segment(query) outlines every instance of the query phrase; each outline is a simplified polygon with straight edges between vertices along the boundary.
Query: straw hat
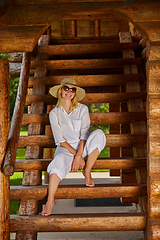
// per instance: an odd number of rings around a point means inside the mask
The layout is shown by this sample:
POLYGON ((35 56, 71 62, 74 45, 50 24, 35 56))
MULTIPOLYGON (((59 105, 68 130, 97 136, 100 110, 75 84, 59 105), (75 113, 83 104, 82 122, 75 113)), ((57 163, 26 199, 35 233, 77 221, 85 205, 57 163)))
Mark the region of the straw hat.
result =
POLYGON ((59 88, 60 88, 65 85, 74 85, 72 86, 76 87, 76 92, 78 97, 78 101, 80 101, 84 98, 85 94, 85 90, 84 89, 77 86, 76 85, 76 81, 74 79, 68 78, 66 78, 62 80, 60 85, 57 85, 53 87, 49 90, 49 92, 53 97, 58 98, 58 92, 59 88))

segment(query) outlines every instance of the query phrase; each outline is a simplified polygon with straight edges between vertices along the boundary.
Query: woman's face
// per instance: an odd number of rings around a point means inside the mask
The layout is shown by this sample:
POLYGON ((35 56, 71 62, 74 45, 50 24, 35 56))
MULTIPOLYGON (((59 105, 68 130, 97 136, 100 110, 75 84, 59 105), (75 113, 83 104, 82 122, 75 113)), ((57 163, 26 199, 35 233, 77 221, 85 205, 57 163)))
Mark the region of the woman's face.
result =
POLYGON ((73 99, 76 93, 76 88, 72 85, 67 85, 69 84, 65 85, 61 88, 61 93, 62 99, 71 100, 73 99))

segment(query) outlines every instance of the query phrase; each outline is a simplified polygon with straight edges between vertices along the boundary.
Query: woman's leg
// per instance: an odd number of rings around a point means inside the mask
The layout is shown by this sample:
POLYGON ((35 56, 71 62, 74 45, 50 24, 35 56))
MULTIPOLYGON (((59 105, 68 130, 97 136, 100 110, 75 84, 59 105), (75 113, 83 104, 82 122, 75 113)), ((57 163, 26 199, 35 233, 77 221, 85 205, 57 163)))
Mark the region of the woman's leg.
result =
POLYGON ((97 147, 95 150, 94 150, 90 153, 86 162, 85 168, 83 172, 83 174, 85 177, 86 186, 90 187, 94 187, 95 185, 91 175, 91 170, 93 166, 99 155, 99 151, 97 147))
POLYGON ((52 208, 55 204, 55 200, 54 197, 59 184, 61 180, 57 175, 57 174, 54 173, 50 175, 49 180, 49 189, 47 202, 42 212, 41 211, 41 215, 46 216, 50 215, 52 210, 52 208))
POLYGON ((84 147, 83 157, 89 156, 88 157, 83 174, 85 176, 86 180, 86 186, 93 187, 95 186, 94 182, 91 176, 91 170, 100 153, 105 146, 106 144, 106 137, 102 130, 101 129, 97 129, 91 133, 86 142, 85 149, 84 147))

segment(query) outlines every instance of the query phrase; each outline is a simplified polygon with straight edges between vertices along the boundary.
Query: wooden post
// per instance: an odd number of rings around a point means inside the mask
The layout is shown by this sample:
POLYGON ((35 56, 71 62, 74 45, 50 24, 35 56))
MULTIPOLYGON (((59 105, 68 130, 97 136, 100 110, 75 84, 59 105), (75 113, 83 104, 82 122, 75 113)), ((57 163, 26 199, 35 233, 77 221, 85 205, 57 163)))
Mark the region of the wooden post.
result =
MULTIPOLYGON (((128 103, 128 111, 133 111, 137 110, 137 112, 140 111, 144 111, 144 105, 142 99, 137 99, 135 100, 129 100, 128 103)), ((143 133, 147 132, 146 125, 147 124, 143 121, 138 121, 140 122, 132 122, 131 125, 131 132, 135 134, 138 133, 143 133)), ((147 147, 145 143, 143 144, 135 144, 134 147, 134 156, 136 156, 143 157, 147 155, 147 147)), ((136 170, 137 180, 140 183, 147 183, 147 170, 148 169, 145 168, 141 169, 136 170)), ((133 92, 141 92, 140 85, 138 82, 132 83, 128 82, 127 84, 126 82, 126 92, 132 93, 133 92)), ((120 35, 120 40, 122 43, 127 42, 131 42, 131 36, 129 32, 122 32, 118 35, 120 35)), ((132 74, 138 73, 138 69, 136 65, 127 66, 126 64, 125 69, 125 73, 128 74, 132 74)), ((141 211, 147 212, 147 197, 142 197, 140 200, 141 211)), ((125 58, 129 58, 127 57, 133 58, 135 57, 134 52, 133 50, 126 50, 128 51, 123 50, 123 57, 125 58)))
POLYGON ((77 20, 72 20, 72 37, 77 37, 77 20))
MULTIPOLYGON (((47 159, 52 159, 53 157, 53 148, 45 148, 44 151, 44 158, 47 159)), ((50 125, 46 125, 45 130, 45 135, 53 135, 51 128, 51 127, 50 125)), ((45 180, 44 178, 45 183, 49 183, 49 176, 46 170, 45 172, 45 180)), ((47 113, 48 113, 52 110, 53 106, 52 105, 48 105, 47 108, 47 113)))
POLYGON ((3 169, 4 174, 8 176, 11 176, 14 172, 14 166, 16 158, 16 154, 18 142, 20 131, 21 124, 24 110, 28 83, 29 73, 30 67, 31 53, 24 53, 23 55, 22 68, 20 77, 19 84, 16 101, 14 109, 9 137, 6 152, 3 169))
POLYGON ((160 140, 160 43, 155 45, 154 43, 150 43, 150 49, 149 47, 150 53, 149 58, 147 64, 147 72, 148 100, 147 104, 148 128, 148 199, 148 207, 149 205, 148 214, 149 219, 148 222, 148 231, 147 235, 149 240, 158 239, 160 235, 160 195, 158 191, 160 187, 160 177, 159 172, 160 168, 159 164, 160 162, 160 144, 159 146, 160 140))
MULTIPOLYGON (((110 124, 109 126, 109 130, 110 134, 119 134, 120 132, 120 124, 110 124)), ((119 112, 120 110, 120 103, 110 103, 109 106, 109 112, 119 112)), ((110 148, 110 157, 120 157, 120 148, 110 148)), ((120 176, 120 170, 110 169, 110 176, 120 176)), ((120 91, 120 87, 119 86, 115 86, 115 92, 119 92, 120 91)))
MULTIPOLYGON (((23 198, 22 200, 21 198, 19 213, 21 215, 34 215, 41 211, 42 209, 42 204, 36 199, 31 199, 23 198)), ((29 185, 34 186, 41 185, 42 181, 41 171, 37 170, 25 170, 23 173, 23 180, 22 184, 25 186, 29 185)), ((35 140, 33 144, 27 144, 25 158, 28 159, 36 159, 43 158, 43 147, 39 145, 35 140)), ((44 124, 39 123, 35 122, 37 123, 33 123, 29 124, 28 129, 28 135, 35 135, 44 134, 45 132, 45 128, 44 124)), ((31 113, 37 114, 38 113, 42 113, 46 112, 46 105, 41 98, 41 102, 31 103, 31 110, 30 108, 31 113)), ((44 94, 46 93, 46 89, 45 85, 36 85, 33 87, 32 94, 35 95, 44 94)), ((46 76, 47 69, 45 67, 41 68, 42 67, 37 67, 35 70, 35 77, 46 76)), ((50 40, 50 35, 44 35, 40 38, 39 43, 40 46, 47 45, 49 45, 48 44, 50 40)), ((24 231, 24 236, 28 239, 36 240, 37 238, 37 233, 32 231, 30 232, 24 231)), ((37 61, 42 59, 46 59, 48 55, 48 54, 43 53, 45 54, 38 54, 37 57, 37 61)), ((17 231, 16 238, 18 239, 21 237, 22 233, 21 231, 17 231)))
POLYGON ((95 28, 95 37, 101 37, 101 33, 100 24, 100 20, 98 19, 96 20, 95 21, 95 26, 94 24, 95 28))
POLYGON ((9 177, 7 177, 3 174, 2 169, 3 162, 5 154, 7 142, 8 141, 9 125, 9 65, 8 60, 4 60, 0 58, 0 162, 1 166, 0 175, 0 239, 5 240, 10 239, 9 224, 10 214, 10 210, 9 185, 9 177))

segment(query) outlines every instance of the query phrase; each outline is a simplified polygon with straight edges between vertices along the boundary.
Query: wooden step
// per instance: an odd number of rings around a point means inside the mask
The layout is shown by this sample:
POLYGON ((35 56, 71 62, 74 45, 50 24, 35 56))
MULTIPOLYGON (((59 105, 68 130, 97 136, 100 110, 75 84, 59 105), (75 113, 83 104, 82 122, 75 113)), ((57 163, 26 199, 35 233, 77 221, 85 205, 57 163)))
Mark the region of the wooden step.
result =
POLYGON ((39 215, 33 216, 26 216, 10 215, 10 231, 15 232, 19 230, 23 231, 29 230, 27 231, 48 232, 69 232, 92 231, 140 231, 144 230, 147 226, 147 214, 143 213, 101 213, 99 214, 96 213, 92 214, 71 214, 63 215, 61 214, 57 215, 55 214, 48 217, 43 217, 39 215))
MULTIPOLYGON (((55 199, 72 199, 91 198, 109 198, 130 197, 139 197, 147 195, 147 185, 145 184, 95 184, 97 185, 93 188, 86 187, 85 185, 59 185, 55 195, 55 199)), ((47 198, 48 190, 48 186, 46 185, 42 185, 44 186, 11 186, 10 189, 10 200, 13 201, 17 201, 23 198, 34 198, 38 200, 42 200, 46 198, 47 198)))
POLYGON ((45 67, 48 69, 83 69, 102 68, 122 68, 127 64, 132 64, 140 66, 141 64, 141 58, 119 58, 115 59, 81 59, 63 60, 47 60, 35 61, 31 61, 31 68, 41 67, 45 67))
MULTIPOLYGON (((106 135, 106 147, 132 147, 137 144, 144 143, 146 143, 147 139, 147 133, 142 133, 138 134, 111 134, 106 135)), ((47 135, 49 136, 43 135, 35 135, 31 136, 21 136, 19 137, 18 148, 24 148, 27 146, 37 145, 46 148, 52 148, 56 147, 54 143, 54 141, 53 136, 47 135)))
POLYGON ((105 53, 112 52, 110 53, 118 52, 122 52, 122 50, 131 49, 138 50, 139 48, 139 43, 137 42, 131 43, 125 44, 127 43, 116 43, 112 42, 114 43, 102 43, 76 44, 54 45, 42 46, 38 46, 38 53, 47 53, 50 55, 56 55, 56 56, 60 55, 64 56, 65 55, 70 55, 75 54, 73 55, 92 54, 96 54, 105 53))
MULTIPOLYGON (((90 113, 90 116, 91 124, 123 124, 130 123, 136 121, 146 121, 146 112, 138 112, 138 115, 137 112, 112 112, 104 113, 99 112, 97 113, 90 113)), ((49 114, 45 114, 23 114, 22 125, 27 125, 30 123, 42 123, 46 125, 49 125, 49 114)))
POLYGON ((71 37, 56 37, 58 38, 53 38, 51 39, 51 43, 52 45, 65 44, 63 45, 70 44, 86 44, 91 43, 89 44, 98 43, 111 43, 116 42, 114 43, 119 43, 119 41, 118 37, 75 37, 77 38, 71 37))
MULTIPOLYGON (((147 163, 147 159, 145 157, 133 158, 135 157, 131 157, 129 158, 98 158, 95 163, 93 167, 93 169, 133 169, 142 167, 146 167, 147 163)), ((52 159, 29 159, 26 160, 22 159, 17 159, 15 163, 15 166, 14 171, 17 172, 21 172, 25 170, 37 170, 46 171, 48 165, 52 159)))
POLYGON ((72 78, 76 80, 77 85, 82 87, 91 86, 100 86, 115 85, 119 85, 127 83, 125 82, 144 81, 145 79, 145 75, 143 74, 112 74, 108 75, 83 75, 79 76, 75 75, 69 76, 57 76, 37 77, 30 77, 29 79, 28 86, 29 88, 34 86, 35 85, 46 85, 52 87, 53 85, 57 85, 60 84, 61 80, 66 77, 72 78))
MULTIPOLYGON (((88 93, 86 94, 84 99, 80 102, 86 104, 93 103, 102 103, 123 102, 128 102, 128 100, 133 99, 139 99, 146 100, 146 98, 147 94, 145 93, 135 92, 137 93, 132 92, 130 93, 88 93)), ((31 103, 38 102, 44 102, 49 105, 53 105, 57 103, 57 99, 48 94, 44 95, 27 95, 26 98, 26 105, 30 105, 31 103)))

